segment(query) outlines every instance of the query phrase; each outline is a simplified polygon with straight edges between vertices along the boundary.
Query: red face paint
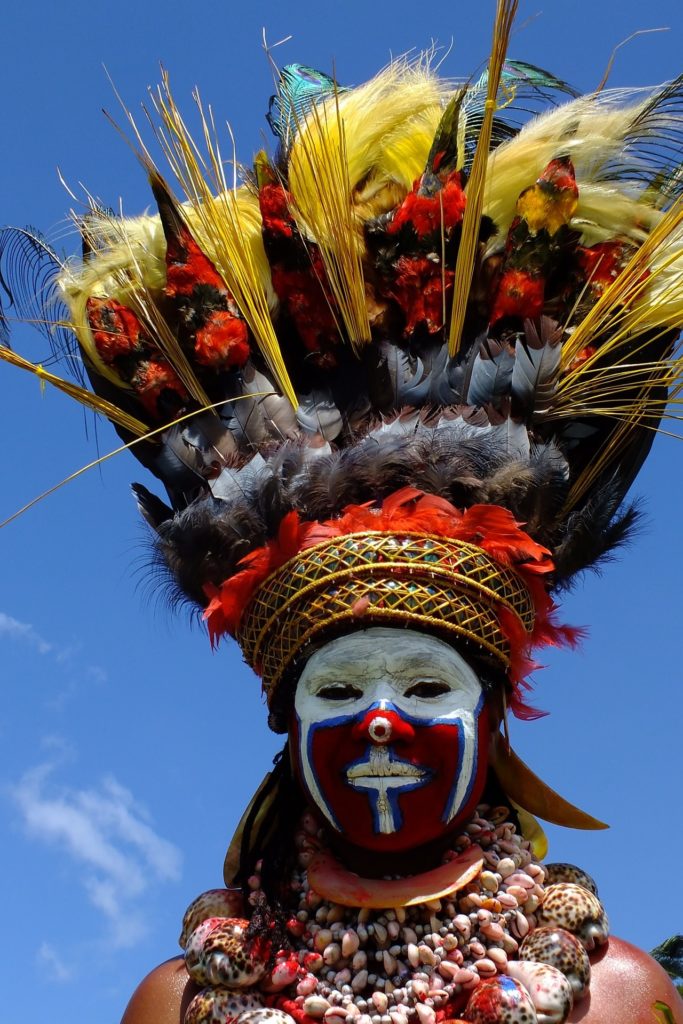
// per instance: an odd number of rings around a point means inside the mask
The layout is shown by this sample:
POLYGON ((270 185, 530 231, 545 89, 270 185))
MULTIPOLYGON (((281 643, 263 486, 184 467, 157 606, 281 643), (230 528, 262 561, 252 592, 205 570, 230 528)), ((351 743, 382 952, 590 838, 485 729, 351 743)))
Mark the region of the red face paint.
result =
POLYGON ((292 737, 299 779, 309 799, 330 825, 354 845, 378 851, 400 851, 429 842, 445 834, 473 809, 482 792, 486 772, 489 723, 481 687, 472 670, 455 651, 437 639, 401 631, 375 629, 337 640, 310 658, 297 689, 292 737))

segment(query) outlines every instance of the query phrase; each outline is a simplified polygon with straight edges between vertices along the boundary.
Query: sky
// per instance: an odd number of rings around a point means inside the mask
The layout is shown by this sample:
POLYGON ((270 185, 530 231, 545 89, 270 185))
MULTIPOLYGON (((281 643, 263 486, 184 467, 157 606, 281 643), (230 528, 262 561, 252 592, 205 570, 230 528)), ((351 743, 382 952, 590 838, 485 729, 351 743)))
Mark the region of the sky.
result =
MULTIPOLYGON (((135 985, 153 965, 175 953, 183 910, 199 892, 221 884, 223 856, 236 822, 282 741, 267 731, 258 683, 229 643, 212 655, 203 629, 164 605, 147 567, 149 545, 127 486, 133 479, 151 483, 127 452, 58 491, 0 532, 0 850, 0 903, 5 918, 0 1022, 24 1019, 27 999, 53 1024, 116 1024, 135 985)), ((0 63, 3 157, 0 163, 0 223, 37 226, 66 254, 79 248, 66 214, 72 203, 58 177, 133 215, 151 204, 143 172, 100 109, 117 110, 104 65, 128 106, 136 108, 165 65, 181 108, 189 109, 195 84, 220 121, 229 119, 245 164, 269 135, 264 115, 273 84, 261 44, 293 36, 275 52, 281 64, 296 61, 335 72, 341 84, 360 84, 396 54, 442 46, 444 75, 476 73, 488 52, 494 0, 468 5, 344 0, 276 4, 255 0, 238 10, 228 3, 180 4, 175 0, 22 2, 4 11, 0 63)), ((678 860, 683 838, 679 758, 681 705, 680 524, 682 447, 675 440, 660 438, 633 491, 646 501, 647 521, 641 536, 602 577, 587 576, 563 604, 565 620, 591 629, 580 653, 554 653, 536 677, 536 700, 550 715, 539 722, 513 724, 513 744, 521 756, 564 796, 612 825, 609 832, 579 833, 550 827, 550 859, 574 862, 595 876, 615 933, 647 949, 683 926, 678 860)), ((668 32, 637 36, 617 53, 610 84, 642 86, 674 77, 681 69, 683 10, 677 0, 642 3, 582 0, 567 4, 522 0, 510 55, 549 68, 584 91, 598 84, 614 47, 636 30, 668 27, 668 32)), ((12 369, 0 365, 3 466, 0 519, 118 443, 111 428, 102 423, 95 432, 80 408, 12 369)), ((46 355, 43 340, 25 327, 15 333, 15 347, 37 361, 46 355)))

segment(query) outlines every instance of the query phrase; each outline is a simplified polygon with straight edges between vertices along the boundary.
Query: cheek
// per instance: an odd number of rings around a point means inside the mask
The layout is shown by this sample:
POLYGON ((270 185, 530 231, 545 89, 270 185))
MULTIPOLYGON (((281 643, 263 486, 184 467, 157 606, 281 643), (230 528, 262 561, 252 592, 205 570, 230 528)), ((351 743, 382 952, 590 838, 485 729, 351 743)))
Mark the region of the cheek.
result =
MULTIPOLYGON (((357 795, 347 783, 347 771, 349 764, 362 759, 368 747, 368 740, 354 735, 355 719, 347 719, 342 724, 301 722, 294 713, 289 732, 290 754, 297 781, 303 790, 334 827, 344 831, 344 816, 357 795)), ((371 818, 366 799, 355 808, 370 828, 371 818)))
POLYGON ((472 752, 472 763, 468 766, 463 751, 462 762, 457 770, 464 775, 469 775, 469 783, 464 791, 460 793, 452 810, 451 818, 448 826, 449 831, 461 825, 471 817, 480 801, 486 784, 489 762, 489 749, 491 733, 491 721, 488 706, 484 704, 475 723, 476 743, 472 752))

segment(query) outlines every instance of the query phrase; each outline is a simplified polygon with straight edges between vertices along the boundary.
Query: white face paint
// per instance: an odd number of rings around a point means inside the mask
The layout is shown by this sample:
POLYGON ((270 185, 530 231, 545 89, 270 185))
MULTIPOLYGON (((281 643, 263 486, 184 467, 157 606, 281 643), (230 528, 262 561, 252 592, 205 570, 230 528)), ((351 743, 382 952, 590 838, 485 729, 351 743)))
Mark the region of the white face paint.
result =
POLYGON ((445 830, 470 799, 481 762, 479 731, 484 705, 482 687, 470 666, 452 647, 435 637, 401 629, 373 628, 336 639, 312 655, 299 678, 295 698, 296 733, 294 738, 300 779, 311 800, 330 824, 357 844, 396 850, 428 841, 445 830))

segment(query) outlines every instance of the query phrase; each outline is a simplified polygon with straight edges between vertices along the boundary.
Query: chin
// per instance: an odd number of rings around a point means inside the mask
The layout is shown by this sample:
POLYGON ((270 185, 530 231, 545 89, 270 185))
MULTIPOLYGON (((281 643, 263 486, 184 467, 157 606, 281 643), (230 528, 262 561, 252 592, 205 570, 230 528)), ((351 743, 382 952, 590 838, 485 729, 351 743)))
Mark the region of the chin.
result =
POLYGON ((332 844, 349 853, 375 855, 399 856, 405 853, 414 856, 421 851, 425 859, 440 856, 448 847, 449 839, 470 820, 482 798, 485 787, 487 764, 483 758, 466 803, 458 810, 447 824, 438 818, 426 813, 427 793, 408 794, 403 797, 404 805, 409 804, 410 798, 416 803, 416 807, 404 806, 404 818, 402 826, 394 832, 386 834, 368 829, 358 830, 358 817, 352 827, 330 830, 329 835, 332 844))

